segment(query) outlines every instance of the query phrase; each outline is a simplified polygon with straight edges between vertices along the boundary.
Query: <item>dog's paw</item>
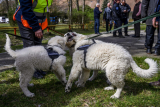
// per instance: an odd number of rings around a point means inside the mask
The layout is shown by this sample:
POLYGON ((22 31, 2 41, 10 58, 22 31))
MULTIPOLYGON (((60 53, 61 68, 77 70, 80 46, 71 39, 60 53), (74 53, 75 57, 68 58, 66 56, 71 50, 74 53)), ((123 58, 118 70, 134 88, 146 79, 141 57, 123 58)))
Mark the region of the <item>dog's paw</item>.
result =
POLYGON ((28 82, 28 87, 33 87, 35 85, 32 83, 29 84, 28 82))
POLYGON ((104 90, 114 90, 114 87, 112 86, 107 86, 109 87, 105 87, 104 90))
POLYGON ((115 94, 110 97, 110 98, 114 99, 118 99, 119 97, 120 96, 116 96, 115 94))
POLYGON ((71 89, 72 88, 69 87, 65 88, 65 93, 69 93, 71 89))
POLYGON ((30 94, 25 95, 28 97, 34 97, 36 95, 34 93, 30 93, 30 94))
POLYGON ((85 87, 85 84, 77 84, 77 87, 85 87))

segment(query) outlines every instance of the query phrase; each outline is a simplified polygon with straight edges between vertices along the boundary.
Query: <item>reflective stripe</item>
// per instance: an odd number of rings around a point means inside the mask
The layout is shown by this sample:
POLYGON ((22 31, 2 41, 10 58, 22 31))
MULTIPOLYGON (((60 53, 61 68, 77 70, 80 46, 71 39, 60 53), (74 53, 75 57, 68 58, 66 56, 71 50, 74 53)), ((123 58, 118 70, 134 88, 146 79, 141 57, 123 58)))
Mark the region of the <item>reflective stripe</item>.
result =
POLYGON ((45 16, 46 16, 46 13, 42 13, 34 12, 36 16, 40 17, 45 16))

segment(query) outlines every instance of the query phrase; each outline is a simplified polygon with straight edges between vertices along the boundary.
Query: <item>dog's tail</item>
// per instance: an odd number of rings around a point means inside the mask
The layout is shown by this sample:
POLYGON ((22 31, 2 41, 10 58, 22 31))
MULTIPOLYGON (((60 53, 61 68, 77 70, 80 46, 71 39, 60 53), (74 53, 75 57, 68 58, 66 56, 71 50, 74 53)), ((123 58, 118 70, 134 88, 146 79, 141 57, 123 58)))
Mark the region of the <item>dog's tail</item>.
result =
POLYGON ((132 58, 131 65, 132 68, 134 73, 135 73, 139 76, 145 78, 149 78, 153 76, 157 73, 158 69, 157 62, 151 59, 147 58, 146 57, 145 62, 149 64, 149 69, 147 70, 142 69, 139 67, 138 66, 132 58))
POLYGON ((5 50, 14 58, 16 58, 16 52, 15 51, 11 49, 11 42, 9 37, 7 33, 6 35, 6 39, 5 50))

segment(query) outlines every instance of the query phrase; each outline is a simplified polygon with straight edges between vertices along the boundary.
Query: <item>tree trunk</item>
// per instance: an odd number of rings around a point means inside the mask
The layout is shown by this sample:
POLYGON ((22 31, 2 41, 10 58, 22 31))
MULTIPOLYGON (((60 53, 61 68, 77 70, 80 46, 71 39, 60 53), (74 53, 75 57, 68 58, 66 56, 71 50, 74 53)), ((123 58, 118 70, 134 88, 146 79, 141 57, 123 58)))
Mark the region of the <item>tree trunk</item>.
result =
POLYGON ((79 0, 76 0, 77 11, 79 11, 79 0))
POLYGON ((16 7, 18 4, 18 0, 15 0, 16 7))
POLYGON ((72 22, 72 0, 69 0, 69 23, 71 26, 72 22))
POLYGON ((82 24, 84 24, 84 18, 85 6, 85 0, 83 0, 82 13, 83 11, 82 20, 82 24))
POLYGON ((7 13, 9 13, 9 5, 8 0, 4 0, 6 1, 6 5, 7 13))

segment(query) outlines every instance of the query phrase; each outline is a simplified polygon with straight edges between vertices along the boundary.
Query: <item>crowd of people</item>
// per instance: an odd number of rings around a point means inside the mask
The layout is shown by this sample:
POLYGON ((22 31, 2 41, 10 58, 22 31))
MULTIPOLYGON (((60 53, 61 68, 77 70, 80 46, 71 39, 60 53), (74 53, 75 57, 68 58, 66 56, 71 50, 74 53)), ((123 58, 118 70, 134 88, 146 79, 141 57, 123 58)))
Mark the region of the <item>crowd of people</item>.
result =
MULTIPOLYGON (((113 22, 114 24, 114 29, 118 28, 122 26, 122 24, 124 25, 128 24, 128 22, 129 14, 131 10, 130 6, 126 3, 126 0, 114 0, 113 6, 112 8, 111 3, 108 3, 106 8, 104 10, 103 15, 103 19, 106 23, 106 31, 109 32, 112 28, 113 22), (108 27, 110 26, 110 28, 108 27), (109 28, 109 31, 108 29, 109 28)), ((145 44, 146 52, 147 54, 151 54, 154 52, 152 52, 154 40, 154 34, 157 27, 158 32, 156 45, 153 47, 155 48, 154 55, 160 55, 160 21, 159 19, 160 17, 153 17, 155 18, 148 19, 142 23, 146 23, 146 35, 145 44)), ((155 13, 156 12, 160 11, 160 0, 142 0, 142 2, 139 0, 133 0, 135 1, 135 5, 133 11, 132 18, 135 22, 136 21, 140 19, 151 15, 155 13)), ((101 34, 99 31, 99 27, 100 23, 99 18, 100 20, 100 15, 102 12, 103 11, 99 10, 100 4, 98 3, 97 2, 96 7, 94 10, 94 16, 95 21, 96 21, 94 26, 95 28, 95 34, 101 34)), ((126 36, 130 36, 128 34, 128 27, 125 27, 124 30, 124 37, 122 34, 122 29, 120 29, 118 30, 118 35, 115 34, 117 34, 117 30, 113 32, 113 37, 116 37, 125 38, 125 37, 126 36)), ((135 23, 134 26, 135 35, 131 36, 134 38, 139 38, 140 36, 140 21, 139 23, 135 23)), ((159 86, 160 86, 160 78, 159 80, 155 82, 151 82, 150 85, 159 86)))

